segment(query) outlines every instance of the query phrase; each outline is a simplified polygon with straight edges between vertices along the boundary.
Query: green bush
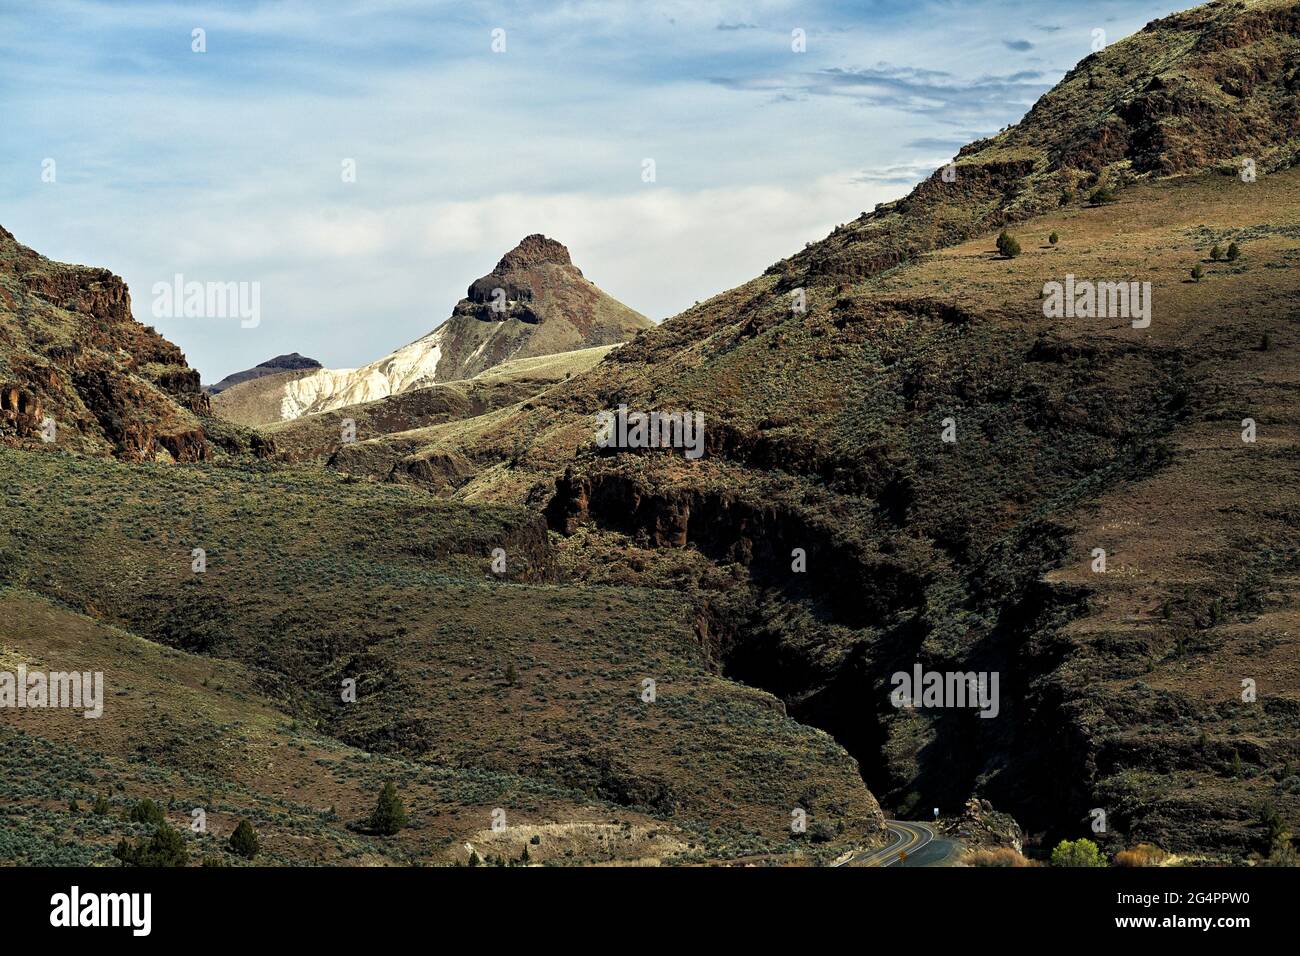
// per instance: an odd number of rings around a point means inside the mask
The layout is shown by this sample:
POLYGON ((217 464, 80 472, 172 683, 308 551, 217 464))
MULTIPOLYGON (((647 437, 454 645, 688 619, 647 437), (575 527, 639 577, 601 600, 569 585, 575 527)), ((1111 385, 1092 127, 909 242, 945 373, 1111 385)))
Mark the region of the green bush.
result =
POLYGON ((1049 244, 1053 246, 1057 245, 1059 241, 1059 237, 1058 232, 1054 231, 1049 235, 1048 240, 1049 244))
POLYGON ((255 859, 260 849, 258 838, 255 831, 251 824, 245 819, 241 819, 229 840, 229 846, 232 852, 249 860, 255 859))
POLYGON ((165 823, 165 815, 162 809, 148 797, 137 803, 130 811, 129 818, 132 822, 157 826, 165 823))
POLYGON ((999 235, 997 239, 997 248, 999 253, 1006 258, 1013 258, 1019 255, 1021 251, 1021 247, 1018 241, 1004 230, 999 235))
POLYGON ((1105 867, 1106 863, 1095 843, 1085 838, 1074 841, 1062 840, 1051 853, 1051 865, 1058 867, 1105 867))
POLYGON ((1231 242, 1228 248, 1226 258, 1227 256, 1228 261, 1236 261, 1240 256, 1240 248, 1236 242, 1231 242))
POLYGON ((809 837, 811 842, 816 843, 824 843, 829 842, 835 838, 836 834, 835 828, 825 821, 817 821, 811 827, 809 831, 809 837))
POLYGON ((106 797, 102 794, 97 796, 92 808, 92 813, 99 816, 105 816, 109 814, 110 810, 110 805, 106 797))
POLYGON ((151 839, 134 842, 122 839, 114 851, 114 856, 127 866, 150 867, 179 867, 187 865, 188 857, 183 836, 176 830, 165 823, 158 825, 151 839))
POLYGON ((1265 831, 1267 845, 1272 848, 1286 831, 1286 826, 1276 807, 1271 804, 1264 804, 1261 808, 1259 822, 1265 831))
POLYGON ((384 835, 393 835, 407 825, 407 815, 393 783, 389 782, 384 784, 378 799, 376 807, 368 821, 368 825, 371 830, 384 835))
POLYGON ((1117 197, 1116 191, 1111 186, 1103 184, 1094 189, 1089 197, 1089 202, 1093 205, 1102 205, 1112 203, 1116 201, 1117 197))
POLYGON ((1219 261, 1222 257, 1222 250, 1219 245, 1215 244, 1210 251, 1210 258, 1214 261, 1219 261))
POLYGON ((1199 282, 1203 275, 1203 271, 1200 265, 1196 264, 1192 269, 1190 274, 1192 279, 1197 282, 1199 282))

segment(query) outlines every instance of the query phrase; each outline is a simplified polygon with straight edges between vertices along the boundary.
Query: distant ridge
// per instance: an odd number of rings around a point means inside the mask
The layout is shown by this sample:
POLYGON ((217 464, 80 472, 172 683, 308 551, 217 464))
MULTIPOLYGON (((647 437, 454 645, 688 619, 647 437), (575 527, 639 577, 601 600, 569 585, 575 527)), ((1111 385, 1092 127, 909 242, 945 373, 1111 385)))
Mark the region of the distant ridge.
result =
POLYGON ((205 387, 204 391, 210 395, 215 395, 234 385, 279 372, 322 368, 320 362, 293 352, 270 359, 252 368, 231 374, 214 384, 205 387))

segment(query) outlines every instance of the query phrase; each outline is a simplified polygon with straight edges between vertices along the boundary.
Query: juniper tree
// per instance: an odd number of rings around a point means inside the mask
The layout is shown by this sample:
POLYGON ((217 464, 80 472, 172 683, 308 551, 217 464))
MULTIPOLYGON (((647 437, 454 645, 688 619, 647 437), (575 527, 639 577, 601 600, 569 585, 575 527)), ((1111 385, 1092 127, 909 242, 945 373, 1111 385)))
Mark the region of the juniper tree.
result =
POLYGON ((129 818, 132 822, 155 825, 162 824, 165 820, 164 812, 155 802, 148 798, 144 798, 131 809, 129 818))
POLYGON ((150 839, 133 842, 123 838, 114 850, 114 856, 127 866, 148 867, 181 867, 188 863, 188 855, 183 836, 176 830, 164 822, 158 825, 150 839))
POLYGON ((384 835, 394 835, 407 824, 407 816, 401 801, 392 782, 386 782, 378 798, 376 807, 368 821, 368 825, 371 830, 384 835))
POLYGON ((229 846, 232 852, 251 861, 256 857, 260 849, 259 842, 255 831, 251 824, 245 819, 241 819, 229 840, 229 846))

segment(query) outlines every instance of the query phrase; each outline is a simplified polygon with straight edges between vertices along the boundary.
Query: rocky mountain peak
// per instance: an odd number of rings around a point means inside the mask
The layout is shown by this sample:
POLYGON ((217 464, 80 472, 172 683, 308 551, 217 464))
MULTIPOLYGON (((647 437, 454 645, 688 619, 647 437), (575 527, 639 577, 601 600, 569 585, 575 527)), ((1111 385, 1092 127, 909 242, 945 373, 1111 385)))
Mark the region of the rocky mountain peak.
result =
POLYGON ((533 234, 526 237, 513 249, 504 255, 493 270, 494 274, 504 274, 544 264, 567 266, 573 265, 568 249, 561 243, 540 234, 533 234))

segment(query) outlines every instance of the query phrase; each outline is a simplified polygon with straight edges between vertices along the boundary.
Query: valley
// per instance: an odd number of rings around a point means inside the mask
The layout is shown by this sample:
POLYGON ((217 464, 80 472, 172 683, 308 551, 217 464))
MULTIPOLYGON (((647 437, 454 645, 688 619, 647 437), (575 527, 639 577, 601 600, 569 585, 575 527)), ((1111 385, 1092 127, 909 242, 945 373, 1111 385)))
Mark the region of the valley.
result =
POLYGON ((368 364, 332 370, 293 351, 204 388, 179 347, 133 319, 127 286, 107 270, 56 263, 0 233, 0 667, 104 672, 103 717, 27 709, 0 717, 0 861, 19 865, 112 864, 119 840, 153 832, 132 810, 149 797, 179 831, 203 807, 212 832, 187 835, 192 863, 247 865, 224 848, 239 819, 254 821, 265 865, 896 865, 900 849, 921 851, 912 864, 1030 865, 1083 836, 1116 865, 1147 844, 1182 865, 1288 865, 1300 816, 1300 9, 1295 0, 1225 0, 1172 15, 1086 57, 1012 126, 968 145, 904 197, 853 218, 752 278, 656 324, 587 280, 559 240, 531 233, 505 254, 428 334, 368 364), (407 819, 389 833, 374 823, 384 784, 394 784, 407 819))

